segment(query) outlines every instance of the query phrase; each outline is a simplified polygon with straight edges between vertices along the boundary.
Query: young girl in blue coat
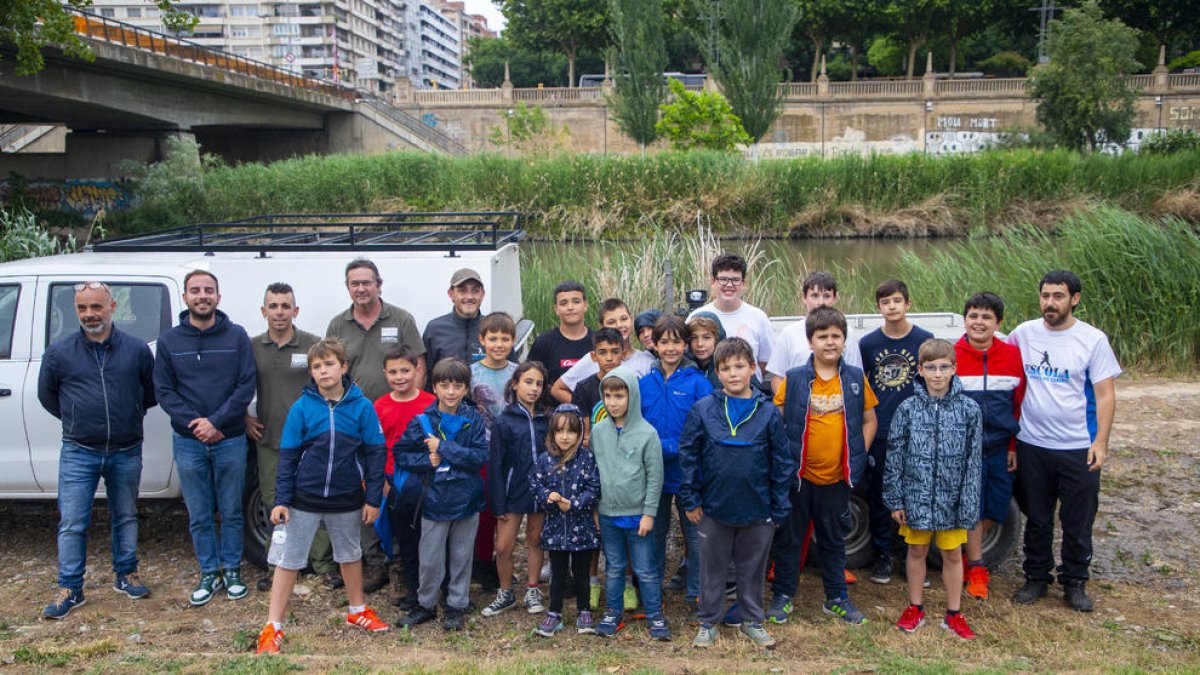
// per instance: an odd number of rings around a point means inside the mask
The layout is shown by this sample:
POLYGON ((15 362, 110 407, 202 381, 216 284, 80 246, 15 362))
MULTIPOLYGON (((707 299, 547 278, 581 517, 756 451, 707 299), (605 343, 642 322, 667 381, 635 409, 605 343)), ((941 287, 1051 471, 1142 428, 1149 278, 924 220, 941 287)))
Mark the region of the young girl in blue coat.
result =
POLYGON ((540 636, 552 637, 563 628, 562 607, 568 575, 573 575, 578 616, 576 624, 578 634, 595 633, 595 625, 591 612, 589 592, 589 568, 593 555, 600 547, 599 533, 594 514, 600 493, 599 473, 591 451, 582 446, 583 418, 579 408, 570 403, 558 406, 550 419, 550 430, 546 442, 547 452, 538 458, 528 478, 539 507, 545 512, 541 541, 542 549, 549 554, 551 568, 549 613, 534 631, 540 636))
POLYGON ((516 605, 517 600, 513 590, 514 552, 521 523, 526 519, 527 584, 523 599, 528 612, 533 614, 545 611, 538 583, 543 557, 540 541, 543 517, 529 484, 529 476, 537 458, 545 452, 550 400, 546 395, 546 369, 538 361, 526 361, 517 367, 505 388, 506 407, 495 420, 491 436, 491 454, 488 478, 491 507, 497 521, 495 549, 497 569, 500 583, 495 600, 481 611, 482 615, 490 618, 516 605))

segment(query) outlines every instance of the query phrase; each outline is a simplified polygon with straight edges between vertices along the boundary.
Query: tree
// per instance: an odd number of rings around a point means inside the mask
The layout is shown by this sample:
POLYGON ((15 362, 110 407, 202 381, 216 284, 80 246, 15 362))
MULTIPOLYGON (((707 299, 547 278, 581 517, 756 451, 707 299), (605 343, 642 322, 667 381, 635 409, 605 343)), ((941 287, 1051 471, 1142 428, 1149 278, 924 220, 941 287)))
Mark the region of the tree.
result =
POLYGON ((737 145, 750 143, 751 139, 743 127, 741 121, 733 112, 728 100, 717 92, 690 92, 679 82, 673 79, 668 83, 674 100, 661 106, 662 115, 657 125, 657 132, 668 139, 675 150, 705 149, 723 151, 734 150, 737 145))
POLYGON ((918 50, 928 42, 934 28, 944 11, 947 0, 891 0, 886 4, 885 17, 891 29, 891 34, 899 40, 907 43, 908 49, 906 78, 911 80, 914 76, 918 50))
POLYGON ((798 25, 813 44, 814 57, 810 77, 810 82, 815 82, 818 76, 820 59, 844 15, 845 2, 841 0, 795 0, 799 9, 798 25))
POLYGON ((493 0, 500 8, 507 21, 505 34, 515 46, 531 51, 540 51, 547 45, 553 45, 561 49, 567 58, 569 87, 576 87, 575 62, 580 51, 585 49, 602 50, 608 43, 606 4, 592 0, 493 0))
POLYGON ((715 25, 715 45, 698 38, 709 69, 754 142, 762 138, 781 112, 782 99, 778 86, 783 71, 780 64, 798 14, 796 4, 777 0, 721 0, 718 4, 707 0, 694 0, 705 24, 715 25))
MULTIPOLYGON (((50 43, 59 45, 67 56, 90 61, 95 57, 86 44, 75 34, 73 16, 69 9, 85 10, 91 6, 91 0, 0 0, 0 43, 9 43, 16 47, 16 66, 15 71, 17 75, 30 75, 40 71, 45 66, 41 50, 50 43)), ((195 24, 196 17, 173 7, 171 0, 154 0, 153 4, 157 5, 162 11, 164 25, 175 30, 189 28, 195 24)))
POLYGON ((1105 19, 1095 0, 1088 0, 1079 8, 1066 10, 1061 18, 1051 22, 1047 42, 1048 63, 1034 67, 1031 77, 1031 96, 1038 101, 1037 119, 1060 145, 1083 151, 1093 151, 1108 142, 1125 143, 1131 133, 1136 93, 1126 85, 1125 77, 1139 66, 1135 56, 1138 45, 1136 32, 1118 20, 1105 19))
POLYGON ((867 47, 886 27, 883 13, 885 0, 845 0, 834 24, 834 38, 845 44, 850 55, 850 80, 857 80, 860 56, 865 53, 867 47))
POLYGON ((950 44, 949 66, 948 70, 949 76, 953 77, 957 68, 959 42, 965 37, 979 30, 990 21, 997 8, 995 0, 946 0, 945 7, 945 14, 947 22, 946 35, 950 44))
POLYGON ((1143 30, 1153 35, 1158 45, 1168 45, 1177 37, 1194 39, 1196 33, 1200 32, 1200 7, 1195 1, 1163 0, 1104 0, 1102 7, 1110 14, 1133 28, 1143 30))
POLYGON ((663 10, 661 0, 609 0, 609 9, 614 47, 610 51, 609 62, 616 64, 612 102, 613 114, 619 128, 644 148, 655 140, 659 106, 664 99, 665 91, 662 75, 667 62, 663 37, 663 10))
POLYGON ((550 52, 533 52, 516 48, 506 37, 492 38, 476 36, 468 39, 467 53, 462 60, 478 87, 496 88, 501 86, 504 80, 504 64, 509 63, 511 81, 514 87, 536 87, 539 83, 548 86, 558 86, 563 83, 567 67, 566 56, 550 52))

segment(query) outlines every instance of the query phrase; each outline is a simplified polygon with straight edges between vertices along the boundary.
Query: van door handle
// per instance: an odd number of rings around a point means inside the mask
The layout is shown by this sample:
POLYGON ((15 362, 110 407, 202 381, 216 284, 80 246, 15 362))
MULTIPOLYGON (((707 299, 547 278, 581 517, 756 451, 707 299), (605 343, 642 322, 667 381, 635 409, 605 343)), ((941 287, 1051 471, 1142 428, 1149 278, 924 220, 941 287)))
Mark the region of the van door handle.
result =
POLYGON ((1 389, 0 390, 0 397, 7 397, 12 395, 12 390, 7 388, 3 388, 1 389))

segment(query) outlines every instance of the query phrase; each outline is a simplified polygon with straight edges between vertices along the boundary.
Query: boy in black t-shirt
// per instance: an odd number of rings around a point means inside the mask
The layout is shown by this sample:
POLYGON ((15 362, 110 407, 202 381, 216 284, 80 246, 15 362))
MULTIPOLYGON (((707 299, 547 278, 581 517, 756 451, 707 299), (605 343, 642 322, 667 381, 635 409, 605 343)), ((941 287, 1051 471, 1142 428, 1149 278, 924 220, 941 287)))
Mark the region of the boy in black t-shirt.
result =
POLYGON ((530 350, 528 359, 541 362, 547 368, 548 378, 545 384, 546 392, 573 365, 591 350, 593 343, 592 330, 585 325, 585 317, 588 307, 584 286, 577 281, 567 280, 558 284, 554 290, 554 311, 560 322, 559 326, 546 331, 536 338, 530 350))
POLYGON ((884 325, 863 337, 859 343, 864 373, 871 388, 879 399, 876 409, 878 424, 877 431, 868 451, 868 493, 870 530, 876 558, 870 577, 871 581, 881 584, 890 583, 892 569, 891 546, 897 530, 882 499, 888 432, 892 416, 900 404, 913 394, 913 383, 916 376, 920 346, 925 340, 933 338, 933 334, 911 323, 906 316, 912 305, 907 284, 898 280, 889 280, 880 284, 875 291, 876 305, 884 320, 884 325))

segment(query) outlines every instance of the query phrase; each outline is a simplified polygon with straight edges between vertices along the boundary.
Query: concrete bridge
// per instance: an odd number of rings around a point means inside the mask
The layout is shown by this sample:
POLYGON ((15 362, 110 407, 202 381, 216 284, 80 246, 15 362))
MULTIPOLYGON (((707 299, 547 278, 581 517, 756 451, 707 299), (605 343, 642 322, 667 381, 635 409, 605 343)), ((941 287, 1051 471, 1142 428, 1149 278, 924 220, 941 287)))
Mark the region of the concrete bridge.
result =
POLYGON ((383 101, 365 98, 351 88, 308 78, 275 67, 93 15, 76 15, 76 31, 97 56, 92 64, 67 57, 51 47, 45 51, 46 68, 32 76, 16 77, 11 49, 0 45, 0 124, 21 126, 62 125, 71 130, 65 137, 65 152, 25 152, 0 154, 0 175, 10 171, 43 178, 111 177, 118 175, 115 165, 124 160, 152 161, 162 158, 164 139, 173 136, 193 136, 207 152, 217 153, 229 161, 275 159, 299 154, 343 152, 358 153, 405 149, 461 155, 465 149, 453 139, 383 101))
MULTIPOLYGON (((769 132, 747 152, 757 157, 830 156, 848 153, 926 152, 932 154, 972 153, 1000 140, 1004 134, 1035 127, 1036 103, 1028 97, 1025 78, 940 80, 932 76, 908 81, 831 82, 823 75, 814 83, 781 84, 784 110, 769 132)), ((638 151, 640 147, 618 130, 605 97, 610 88, 514 88, 508 83, 496 89, 417 91, 398 88, 397 106, 458 140, 471 151, 498 149, 488 139, 492 128, 503 128, 505 117, 518 104, 541 107, 556 126, 569 128, 569 144, 574 151, 594 153, 625 153, 638 151)), ((1153 74, 1132 76, 1128 83, 1139 92, 1134 130, 1129 142, 1134 148, 1148 135, 1164 129, 1200 129, 1200 74, 1169 74, 1161 62, 1153 74)))

